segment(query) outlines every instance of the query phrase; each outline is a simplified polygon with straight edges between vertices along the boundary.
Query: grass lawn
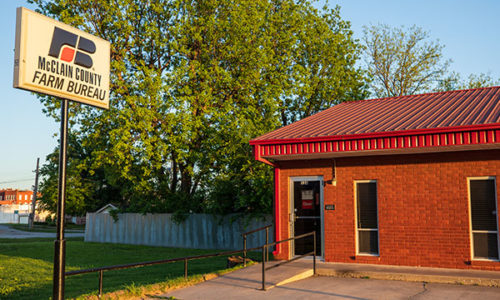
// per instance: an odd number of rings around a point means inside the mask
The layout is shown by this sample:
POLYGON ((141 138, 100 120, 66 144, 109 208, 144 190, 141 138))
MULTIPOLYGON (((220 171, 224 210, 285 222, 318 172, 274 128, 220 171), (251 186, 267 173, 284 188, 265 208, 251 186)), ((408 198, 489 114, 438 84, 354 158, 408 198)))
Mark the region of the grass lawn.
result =
MULTIPOLYGON (((44 232, 55 233, 56 231, 56 226, 54 225, 50 225, 43 223, 35 223, 33 228, 34 229, 30 230, 27 224, 3 224, 17 230, 36 232, 44 232)), ((81 232, 85 231, 85 225, 65 224, 65 232, 81 232)))
MULTIPOLYGON (((0 239, 0 299, 49 299, 52 294, 52 276, 54 239, 0 239)), ((130 263, 212 253, 218 250, 201 250, 101 243, 85 243, 82 238, 68 238, 66 253, 66 271, 111 265, 130 263)), ((104 293, 125 289, 131 290, 138 286, 167 281, 178 282, 184 273, 184 264, 180 262, 139 268, 104 272, 103 287, 104 293)), ((84 295, 96 294, 98 286, 98 273, 86 274, 66 277, 66 285, 65 294, 66 298, 74 298, 84 295)), ((215 272, 226 268, 226 256, 190 261, 188 265, 188 275, 194 275, 215 272)), ((255 259, 259 258, 259 253, 248 254, 255 259)))

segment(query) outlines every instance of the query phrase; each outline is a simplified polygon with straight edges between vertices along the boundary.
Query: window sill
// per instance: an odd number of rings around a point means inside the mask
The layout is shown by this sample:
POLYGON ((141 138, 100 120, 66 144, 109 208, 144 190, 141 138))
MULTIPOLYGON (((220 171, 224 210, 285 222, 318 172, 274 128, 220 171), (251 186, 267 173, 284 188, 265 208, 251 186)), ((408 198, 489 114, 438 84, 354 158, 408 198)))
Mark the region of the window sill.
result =
POLYGON ((381 255, 377 254, 363 253, 357 253, 356 256, 367 257, 378 257, 381 255))
POLYGON ((470 261, 475 262, 500 262, 500 259, 496 259, 480 258, 474 258, 470 261))

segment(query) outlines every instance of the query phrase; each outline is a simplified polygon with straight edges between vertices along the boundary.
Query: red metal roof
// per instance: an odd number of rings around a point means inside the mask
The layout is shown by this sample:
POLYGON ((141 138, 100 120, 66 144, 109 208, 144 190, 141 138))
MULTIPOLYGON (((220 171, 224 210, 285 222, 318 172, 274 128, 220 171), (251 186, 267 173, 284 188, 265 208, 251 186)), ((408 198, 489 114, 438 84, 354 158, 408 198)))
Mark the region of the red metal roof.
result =
POLYGON ((380 133, 388 134, 397 132, 418 130, 424 132, 439 129, 469 127, 479 125, 500 125, 500 87, 493 87, 395 97, 347 102, 342 103, 299 121, 256 138, 249 142, 253 145, 272 142, 277 142, 324 139, 330 137, 365 135, 380 133))
POLYGON ((500 87, 485 88, 386 98, 343 103, 304 119, 266 134, 250 141, 254 148, 255 159, 274 165, 269 159, 276 161, 283 160, 329 158, 345 156, 368 155, 378 155, 398 153, 415 153, 488 149, 500 149, 500 87))

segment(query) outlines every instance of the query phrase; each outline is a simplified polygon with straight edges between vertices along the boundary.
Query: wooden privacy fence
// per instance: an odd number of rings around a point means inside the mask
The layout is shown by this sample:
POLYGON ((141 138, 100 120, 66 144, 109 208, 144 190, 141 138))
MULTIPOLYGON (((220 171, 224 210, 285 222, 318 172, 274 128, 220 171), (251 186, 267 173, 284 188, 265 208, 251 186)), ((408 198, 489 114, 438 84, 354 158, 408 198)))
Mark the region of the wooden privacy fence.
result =
MULTIPOLYGON (((273 222, 271 216, 261 219, 246 220, 239 218, 233 221, 236 215, 230 215, 219 217, 207 214, 192 214, 183 222, 177 223, 172 220, 172 214, 145 214, 127 213, 118 215, 118 221, 114 221, 110 215, 105 213, 98 214, 89 212, 86 217, 85 241, 92 242, 98 242, 134 244, 186 248, 209 249, 242 249, 242 234, 250 229, 261 227, 273 222)), ((266 243, 266 232, 260 232, 247 236, 247 248, 259 247, 266 243)), ((274 241, 273 236, 274 230, 270 230, 269 242, 274 241)))

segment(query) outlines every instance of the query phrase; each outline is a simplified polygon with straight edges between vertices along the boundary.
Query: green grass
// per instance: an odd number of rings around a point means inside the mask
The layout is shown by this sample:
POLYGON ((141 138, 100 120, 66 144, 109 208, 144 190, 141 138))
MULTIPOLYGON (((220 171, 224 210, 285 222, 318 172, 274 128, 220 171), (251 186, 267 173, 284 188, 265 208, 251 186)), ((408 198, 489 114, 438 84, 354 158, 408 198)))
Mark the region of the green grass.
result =
MULTIPOLYGON (((56 231, 56 226, 54 225, 50 225, 43 223, 35 223, 33 229, 30 230, 27 224, 3 224, 8 226, 11 228, 18 230, 36 232, 44 232, 55 233, 56 231)), ((65 232, 71 233, 72 232, 83 232, 85 229, 85 225, 65 224, 65 232)))
MULTIPOLYGON (((50 299, 52 291, 52 276, 54 239, 38 239, 0 239, 0 299, 50 299)), ((66 271, 121 264, 213 253, 218 250, 202 250, 101 243, 85 243, 82 238, 68 238, 66 253, 66 271)), ((105 293, 124 289, 136 294, 140 286, 147 285, 159 282, 177 281, 184 275, 184 266, 181 262, 138 268, 104 272, 103 283, 105 293)), ((96 294, 98 286, 98 273, 86 274, 66 277, 65 297, 70 298, 76 298, 80 296, 96 294)), ((217 272, 226 268, 226 257, 211 258, 189 261, 188 268, 188 275, 196 275, 217 272)), ((256 253, 248 255, 256 259, 260 256, 256 253)))

